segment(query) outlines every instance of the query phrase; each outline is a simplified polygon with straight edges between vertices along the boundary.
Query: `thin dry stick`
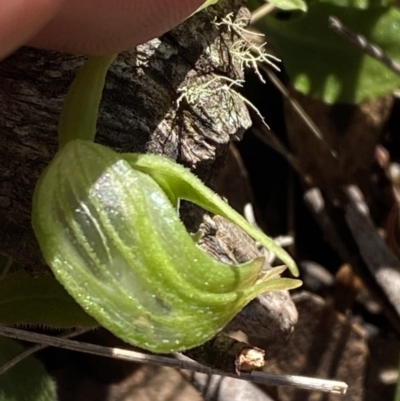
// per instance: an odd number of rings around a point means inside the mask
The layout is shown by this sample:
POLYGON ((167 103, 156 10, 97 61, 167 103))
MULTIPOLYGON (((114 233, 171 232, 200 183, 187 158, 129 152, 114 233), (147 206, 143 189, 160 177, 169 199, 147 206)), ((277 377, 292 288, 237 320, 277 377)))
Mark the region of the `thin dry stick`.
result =
POLYGON ((329 20, 329 27, 336 33, 359 48, 366 53, 375 59, 382 63, 394 72, 400 76, 400 64, 392 59, 378 46, 369 42, 363 35, 356 33, 346 26, 336 17, 330 15, 329 20))
POLYGON ((256 136, 260 138, 260 140, 280 154, 287 159, 293 159, 293 155, 288 151, 283 143, 276 136, 273 131, 262 125, 261 127, 253 126, 252 130, 256 136))
MULTIPOLYGON (((1 366, 0 367, 0 375, 4 374, 7 371, 27 357, 43 349, 48 347, 48 345, 42 344, 37 344, 32 346, 8 361, 1 366)), ((72 338, 85 333, 92 330, 92 328, 86 329, 77 330, 62 335, 58 338, 63 338, 65 339, 72 338)))
MULTIPOLYGON (((253 382, 266 385, 281 386, 289 386, 312 391, 320 391, 341 394, 345 394, 348 387, 346 383, 342 382, 301 376, 289 375, 281 375, 271 374, 260 371, 253 371, 250 373, 243 373, 239 376, 218 371, 212 370, 212 374, 217 374, 223 376, 228 376, 243 380, 247 380, 253 382)), ((184 355, 178 353, 176 356, 181 362, 191 362, 192 360, 184 355)), ((199 372, 203 374, 207 372, 199 372)))
POLYGON ((274 73, 270 69, 263 65, 259 66, 268 76, 271 81, 274 85, 289 102, 293 108, 298 114, 313 134, 321 141, 325 143, 323 135, 319 129, 305 111, 298 101, 294 99, 291 95, 289 91, 274 73))
POLYGON ((254 23, 273 11, 275 8, 275 6, 273 4, 267 3, 266 4, 261 6, 256 10, 252 13, 251 22, 252 23, 254 23))
POLYGON ((107 347, 65 339, 8 327, 0 325, 0 335, 20 340, 32 342, 91 354, 134 362, 144 363, 171 367, 179 369, 185 369, 202 373, 219 375, 233 377, 241 380, 245 380, 267 385, 275 385, 292 386, 308 390, 314 390, 344 394, 348 386, 344 382, 287 375, 274 375, 261 372, 243 373, 239 376, 212 369, 200 364, 181 354, 176 354, 177 360, 171 357, 158 355, 152 355, 134 351, 116 348, 107 347))

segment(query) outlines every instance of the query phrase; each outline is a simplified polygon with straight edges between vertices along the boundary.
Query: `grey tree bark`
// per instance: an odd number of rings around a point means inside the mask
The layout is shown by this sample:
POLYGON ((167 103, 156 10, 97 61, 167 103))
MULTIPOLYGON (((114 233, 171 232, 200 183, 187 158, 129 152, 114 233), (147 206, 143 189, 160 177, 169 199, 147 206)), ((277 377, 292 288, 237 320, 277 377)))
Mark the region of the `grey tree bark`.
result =
MULTIPOLYGON (((235 32, 226 27, 213 24, 213 20, 233 11, 235 18, 249 18, 248 11, 241 6, 242 0, 221 0, 216 6, 194 16, 172 31, 129 52, 121 53, 109 72, 103 98, 98 125, 98 141, 117 150, 162 154, 188 167, 208 185, 223 163, 230 140, 240 139, 251 122, 245 105, 236 93, 228 89, 227 81, 223 77, 242 80, 243 74, 240 63, 229 51, 235 38, 235 32)), ((0 254, 8 255, 35 274, 39 274, 46 269, 31 228, 30 217, 32 195, 36 181, 57 150, 57 123, 65 94, 77 71, 84 61, 83 57, 23 48, 0 63, 0 226, 0 254)), ((280 294, 281 299, 268 317, 268 307, 262 306, 262 317, 257 317, 257 327, 263 325, 271 336, 278 331, 289 332, 297 318, 296 312, 287 295, 280 294), (268 320, 260 324, 259 319, 265 319, 264 311, 268 320)), ((231 248, 249 249, 248 259, 257 249, 253 241, 246 237, 241 243, 235 242, 237 228, 230 226, 230 233, 222 240, 231 248)), ((181 215, 190 231, 196 231, 202 220, 203 212, 185 204, 181 215)), ((220 257, 236 262, 241 261, 231 255, 225 256, 221 253, 220 257)), ((207 251, 207 241, 203 241, 203 246, 207 251)))

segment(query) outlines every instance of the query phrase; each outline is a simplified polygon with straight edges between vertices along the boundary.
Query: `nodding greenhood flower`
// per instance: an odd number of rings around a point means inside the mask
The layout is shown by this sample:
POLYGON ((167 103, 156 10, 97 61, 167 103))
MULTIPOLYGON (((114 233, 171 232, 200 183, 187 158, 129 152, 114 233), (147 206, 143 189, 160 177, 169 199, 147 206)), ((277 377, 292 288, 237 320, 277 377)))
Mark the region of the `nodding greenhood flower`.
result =
MULTIPOLYGON (((278 277, 286 267, 274 268, 266 272, 262 269, 264 258, 258 258, 240 265, 225 264, 215 260, 200 249, 186 230, 177 213, 178 199, 189 200, 214 213, 222 215, 243 229, 256 240, 273 252, 297 275, 297 268, 287 253, 236 212, 185 168, 161 156, 137 154, 122 154, 88 140, 74 139, 71 134, 59 151, 39 179, 34 195, 32 219, 33 227, 45 259, 57 278, 77 302, 104 327, 127 342, 154 352, 167 352, 183 350, 200 345, 215 335, 250 301, 262 292, 295 288, 302 283, 298 280, 278 277)), ((75 87, 68 96, 64 117, 73 115, 73 101, 75 87)))

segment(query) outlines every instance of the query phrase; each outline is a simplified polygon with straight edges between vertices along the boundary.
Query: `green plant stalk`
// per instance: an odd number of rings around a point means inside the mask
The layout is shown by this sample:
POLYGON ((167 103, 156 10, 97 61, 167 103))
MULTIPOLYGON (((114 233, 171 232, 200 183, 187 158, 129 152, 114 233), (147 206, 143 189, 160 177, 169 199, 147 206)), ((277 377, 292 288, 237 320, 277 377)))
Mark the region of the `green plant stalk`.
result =
POLYGON ((58 127, 59 139, 59 147, 61 148, 70 141, 78 138, 83 140, 94 141, 100 103, 107 73, 112 63, 118 55, 114 54, 113 55, 95 56, 91 56, 80 69, 71 86, 66 97, 60 117, 58 127), (72 108, 74 111, 72 115, 69 110, 72 108))

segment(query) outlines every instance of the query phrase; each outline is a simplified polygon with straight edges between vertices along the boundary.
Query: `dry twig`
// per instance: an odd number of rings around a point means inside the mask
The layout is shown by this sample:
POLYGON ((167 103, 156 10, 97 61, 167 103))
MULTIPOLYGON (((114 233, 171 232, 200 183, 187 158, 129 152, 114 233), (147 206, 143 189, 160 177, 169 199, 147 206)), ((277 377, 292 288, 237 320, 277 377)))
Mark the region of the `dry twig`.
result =
POLYGON ((215 374, 239 379, 267 385, 273 385, 292 386, 305 389, 344 394, 347 389, 347 384, 343 382, 298 376, 284 375, 275 375, 262 372, 243 373, 239 376, 233 373, 228 373, 218 370, 212 369, 192 360, 184 355, 178 354, 176 358, 160 355, 152 355, 124 349, 107 347, 65 339, 8 327, 0 325, 0 335, 20 340, 39 343, 60 348, 67 349, 106 357, 134 362, 165 366, 181 369, 185 369, 210 375, 215 374))

